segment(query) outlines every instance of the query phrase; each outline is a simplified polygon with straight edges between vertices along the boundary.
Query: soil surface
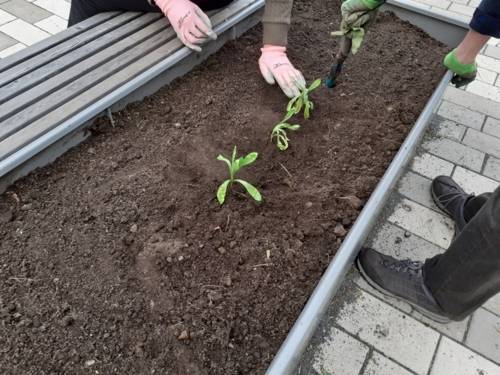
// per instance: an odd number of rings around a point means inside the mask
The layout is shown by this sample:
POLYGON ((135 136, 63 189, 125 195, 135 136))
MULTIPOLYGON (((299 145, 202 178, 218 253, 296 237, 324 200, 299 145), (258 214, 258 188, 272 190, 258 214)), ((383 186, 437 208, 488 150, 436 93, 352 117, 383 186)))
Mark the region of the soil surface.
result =
MULTIPOLYGON (((270 141, 270 130, 283 116, 287 100, 277 87, 266 85, 257 68, 261 31, 259 27, 230 43, 199 68, 143 102, 133 105, 116 115, 116 128, 99 120, 89 141, 13 186, 0 200, 0 374, 263 374, 335 252, 379 180, 443 74, 441 59, 446 49, 420 31, 390 15, 380 15, 359 54, 348 59, 339 84, 333 91, 322 87, 312 95, 316 107, 311 119, 295 118, 302 128, 291 135, 291 149, 280 153, 270 141), (259 187, 265 201, 258 205, 236 187, 222 208, 215 199, 216 188, 227 176, 226 166, 215 158, 220 153, 229 156, 235 144, 242 155, 257 150, 260 158, 239 176, 259 187)), ((296 1, 288 55, 310 82, 326 74, 337 42, 328 35, 339 23, 339 0, 296 1)))

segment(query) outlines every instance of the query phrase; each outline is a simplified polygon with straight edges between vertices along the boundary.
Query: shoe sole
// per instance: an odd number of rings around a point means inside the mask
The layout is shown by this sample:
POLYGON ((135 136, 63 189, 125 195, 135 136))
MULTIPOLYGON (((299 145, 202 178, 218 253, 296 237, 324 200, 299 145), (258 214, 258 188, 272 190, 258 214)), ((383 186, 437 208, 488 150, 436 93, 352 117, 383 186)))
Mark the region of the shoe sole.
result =
POLYGON ((358 259, 357 258, 356 264, 359 271, 368 284, 375 289, 385 295, 394 299, 410 304, 413 308, 426 317, 438 323, 443 324, 450 323, 452 319, 434 313, 412 302, 390 292, 386 290, 381 287, 368 276, 365 272, 358 259))
POLYGON ((457 236, 460 231, 454 219, 454 218, 448 211, 441 203, 436 196, 432 188, 431 189, 431 195, 434 202, 438 208, 442 211, 449 217, 453 220, 454 224, 454 234, 452 240, 454 240, 457 236))

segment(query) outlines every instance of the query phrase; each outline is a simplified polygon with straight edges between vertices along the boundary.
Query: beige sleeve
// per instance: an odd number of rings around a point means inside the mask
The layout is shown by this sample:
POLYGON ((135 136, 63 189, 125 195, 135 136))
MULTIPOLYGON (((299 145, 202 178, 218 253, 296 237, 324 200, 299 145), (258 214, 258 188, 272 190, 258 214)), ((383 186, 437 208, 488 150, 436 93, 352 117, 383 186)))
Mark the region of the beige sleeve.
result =
POLYGON ((283 46, 287 46, 287 40, 288 30, 290 25, 293 0, 266 0, 265 9, 263 19, 263 44, 267 44, 283 46))

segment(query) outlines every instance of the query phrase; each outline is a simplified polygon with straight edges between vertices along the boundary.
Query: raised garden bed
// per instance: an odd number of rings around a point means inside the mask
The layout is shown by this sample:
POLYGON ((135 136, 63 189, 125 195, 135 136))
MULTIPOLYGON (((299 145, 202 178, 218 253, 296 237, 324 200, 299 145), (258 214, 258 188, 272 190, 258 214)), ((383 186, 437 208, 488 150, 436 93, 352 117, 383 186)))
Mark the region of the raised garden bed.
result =
MULTIPOLYGON (((114 129, 104 119, 96 125, 94 137, 50 166, 19 182, 0 198, 0 368, 2 373, 85 373, 90 371, 105 374, 251 374, 264 372, 361 208, 344 197, 368 198, 444 72, 440 62, 446 49, 417 29, 391 15, 381 15, 358 56, 348 60, 338 86, 332 92, 322 87, 312 94, 316 107, 310 120, 297 119, 303 128, 291 134, 291 149, 282 153, 269 141, 271 128, 282 118, 287 101, 278 88, 266 85, 257 70, 261 30, 255 29, 225 47, 202 66, 142 103, 131 105, 116 116, 114 129), (259 205, 236 190, 229 195, 225 206, 219 206, 214 193, 226 176, 226 166, 215 159, 220 152, 228 156, 236 144, 241 152, 259 151, 258 161, 243 171, 242 178, 258 186, 265 200, 259 205)), ((339 1, 296 1, 293 26, 290 33, 290 57, 310 81, 326 74, 336 44, 328 35, 339 23, 339 1)))

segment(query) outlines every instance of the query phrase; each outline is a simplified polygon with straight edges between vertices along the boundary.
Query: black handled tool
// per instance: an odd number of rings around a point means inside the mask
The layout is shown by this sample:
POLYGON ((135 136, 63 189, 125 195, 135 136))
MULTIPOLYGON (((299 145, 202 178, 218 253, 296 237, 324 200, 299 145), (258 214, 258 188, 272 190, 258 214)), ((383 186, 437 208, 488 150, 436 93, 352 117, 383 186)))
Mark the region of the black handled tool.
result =
POLYGON ((343 64, 347 58, 350 52, 352 44, 352 40, 344 35, 341 39, 340 43, 340 47, 335 57, 328 76, 325 83, 328 88, 333 88, 336 84, 336 80, 342 69, 343 64))

